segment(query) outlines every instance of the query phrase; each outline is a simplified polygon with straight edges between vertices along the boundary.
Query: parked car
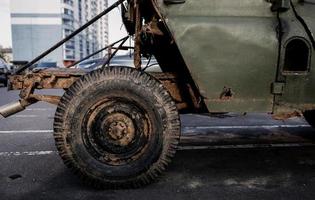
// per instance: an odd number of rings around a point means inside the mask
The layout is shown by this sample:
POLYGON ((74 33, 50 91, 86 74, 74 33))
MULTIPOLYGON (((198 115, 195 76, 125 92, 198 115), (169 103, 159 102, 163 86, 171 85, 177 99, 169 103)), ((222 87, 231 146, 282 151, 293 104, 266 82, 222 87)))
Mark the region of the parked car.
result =
MULTIPOLYGON (((84 61, 78 64, 76 67, 77 68, 83 69, 87 71, 92 71, 101 68, 104 63, 106 62, 106 58, 99 58, 97 59, 93 59, 84 61)), ((134 65, 133 54, 129 55, 129 54, 126 55, 117 55, 112 58, 110 62, 111 67, 112 66, 124 66, 133 67, 134 65)), ((160 72, 161 70, 159 65, 154 57, 150 58, 152 59, 142 58, 142 67, 143 69, 147 67, 149 67, 147 71, 156 72, 160 72)))
POLYGON ((30 69, 32 72, 36 72, 42 70, 54 68, 57 68, 58 67, 56 62, 41 62, 39 63, 38 63, 32 66, 30 69))
POLYGON ((89 71, 91 71, 99 68, 103 65, 105 61, 104 62, 104 58, 97 58, 99 59, 94 59, 86 60, 78 64, 75 68, 78 68, 83 69, 89 71))
POLYGON ((10 75, 10 69, 9 71, 10 67, 9 64, 7 64, 4 60, 0 58, 0 84, 3 84, 6 88, 7 84, 8 81, 7 80, 9 73, 10 75))

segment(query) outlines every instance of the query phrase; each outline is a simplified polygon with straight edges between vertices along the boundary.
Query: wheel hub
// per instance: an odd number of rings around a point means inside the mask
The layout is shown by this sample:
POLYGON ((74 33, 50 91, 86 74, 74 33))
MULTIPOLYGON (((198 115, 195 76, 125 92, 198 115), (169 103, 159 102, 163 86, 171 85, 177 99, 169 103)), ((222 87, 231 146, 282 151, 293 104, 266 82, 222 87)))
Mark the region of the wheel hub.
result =
POLYGON ((147 147, 151 129, 150 122, 146 114, 139 105, 122 98, 114 98, 100 101, 92 106, 83 118, 81 130, 85 133, 84 136, 85 144, 90 153, 98 160, 105 163, 113 165, 123 165, 139 158, 147 147))
POLYGON ((104 126, 103 130, 106 130, 102 133, 106 136, 108 135, 111 140, 112 143, 116 145, 123 146, 127 146, 134 139, 135 133, 135 128, 132 119, 130 119, 127 115, 119 113, 115 113, 107 116, 104 121, 104 126))

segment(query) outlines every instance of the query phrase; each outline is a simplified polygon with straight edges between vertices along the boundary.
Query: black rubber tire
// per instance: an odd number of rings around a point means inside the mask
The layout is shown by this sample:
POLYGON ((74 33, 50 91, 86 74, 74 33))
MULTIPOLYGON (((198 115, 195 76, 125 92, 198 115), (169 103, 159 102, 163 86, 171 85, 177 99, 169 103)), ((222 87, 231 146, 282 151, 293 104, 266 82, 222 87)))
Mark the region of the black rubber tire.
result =
POLYGON ((314 128, 315 128, 315 110, 306 110, 308 111, 304 111, 303 114, 304 117, 307 122, 314 128))
POLYGON ((65 93, 61 99, 56 111, 54 121, 54 136, 57 149, 65 164, 86 183, 98 188, 133 188, 143 186, 152 182, 164 171, 174 155, 179 142, 180 132, 180 120, 176 106, 169 93, 159 81, 147 74, 131 68, 123 67, 110 67, 105 69, 92 72, 75 82, 65 93))

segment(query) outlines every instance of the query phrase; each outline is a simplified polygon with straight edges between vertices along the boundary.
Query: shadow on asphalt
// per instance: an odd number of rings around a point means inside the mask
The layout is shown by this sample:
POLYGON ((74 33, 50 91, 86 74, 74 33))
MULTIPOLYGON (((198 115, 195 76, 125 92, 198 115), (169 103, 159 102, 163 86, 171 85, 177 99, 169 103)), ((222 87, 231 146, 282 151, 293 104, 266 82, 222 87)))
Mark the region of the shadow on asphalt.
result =
MULTIPOLYGON (((291 147, 289 148, 268 148, 246 149, 228 149, 179 151, 174 159, 167 172, 156 182, 144 188, 125 190, 96 190, 81 183, 68 169, 61 167, 57 173, 53 173, 48 179, 40 183, 36 188, 25 194, 21 194, 17 193, 13 195, 14 199, 93 199, 97 198, 110 199, 208 199, 276 199, 277 195, 283 199, 294 199, 298 193, 299 199, 314 199, 315 190, 315 171, 314 167, 315 163, 315 147, 291 147)), ((45 169, 38 169, 51 173, 49 168, 45 169)), ((50 161, 54 161, 59 158, 54 157, 50 161)), ((3 199, 11 199, 8 195, 3 199)), ((39 157, 37 161, 42 162, 39 157)))

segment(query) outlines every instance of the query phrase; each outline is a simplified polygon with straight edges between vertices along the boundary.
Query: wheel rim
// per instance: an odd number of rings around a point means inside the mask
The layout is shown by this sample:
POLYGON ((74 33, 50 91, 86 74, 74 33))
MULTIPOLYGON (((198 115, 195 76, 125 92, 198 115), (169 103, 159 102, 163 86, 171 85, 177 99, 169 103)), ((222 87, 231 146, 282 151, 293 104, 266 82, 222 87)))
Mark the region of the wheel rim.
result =
POLYGON ((84 116, 81 125, 83 140, 85 146, 88 151, 94 158, 103 163, 114 166, 130 164, 140 158, 143 153, 148 148, 148 144, 151 138, 151 134, 152 130, 150 121, 147 114, 141 106, 135 102, 123 98, 113 97, 112 98, 100 101, 92 106, 84 116))

